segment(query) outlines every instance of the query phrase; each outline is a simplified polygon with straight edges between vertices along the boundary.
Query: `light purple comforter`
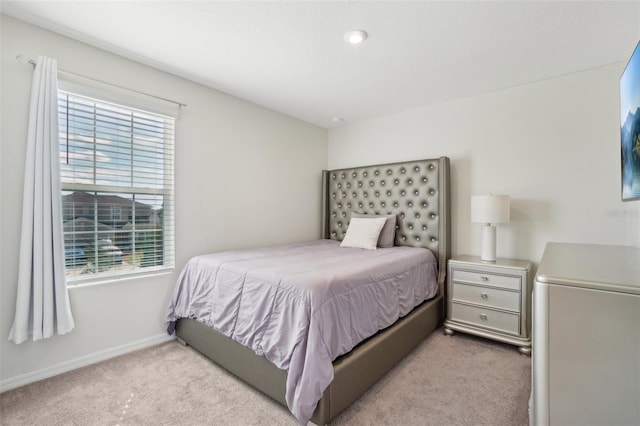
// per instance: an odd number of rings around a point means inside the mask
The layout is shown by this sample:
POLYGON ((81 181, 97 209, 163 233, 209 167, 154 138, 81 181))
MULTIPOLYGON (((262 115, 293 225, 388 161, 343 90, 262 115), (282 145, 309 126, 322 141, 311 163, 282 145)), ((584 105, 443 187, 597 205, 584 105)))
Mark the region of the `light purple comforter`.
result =
POLYGON ((301 424, 307 423, 324 391, 333 379, 332 360, 348 352, 361 341, 392 324, 423 301, 437 295, 437 262, 432 252, 422 248, 400 247, 372 250, 340 248, 337 240, 319 240, 304 243, 197 256, 190 260, 181 272, 166 317, 171 333, 178 318, 195 318, 265 357, 279 368, 287 370, 286 399, 289 409, 301 424))

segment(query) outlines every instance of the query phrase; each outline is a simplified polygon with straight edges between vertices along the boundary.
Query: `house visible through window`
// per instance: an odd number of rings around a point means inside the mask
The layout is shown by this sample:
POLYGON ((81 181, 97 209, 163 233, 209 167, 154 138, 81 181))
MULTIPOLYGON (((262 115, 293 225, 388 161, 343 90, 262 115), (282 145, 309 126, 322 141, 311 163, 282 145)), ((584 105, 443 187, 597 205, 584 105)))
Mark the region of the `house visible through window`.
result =
POLYGON ((174 264, 173 183, 174 118, 150 112, 111 103, 60 90, 58 97, 59 106, 60 150, 66 274, 70 283, 101 277, 110 277, 172 268, 174 264))

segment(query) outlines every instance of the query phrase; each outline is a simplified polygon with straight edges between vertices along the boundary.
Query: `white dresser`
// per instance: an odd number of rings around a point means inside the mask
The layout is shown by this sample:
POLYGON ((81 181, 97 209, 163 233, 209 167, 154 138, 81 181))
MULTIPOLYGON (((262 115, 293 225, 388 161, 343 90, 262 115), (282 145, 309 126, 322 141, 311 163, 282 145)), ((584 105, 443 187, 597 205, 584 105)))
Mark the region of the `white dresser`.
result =
POLYGON ((533 300, 533 327, 532 392, 530 404, 530 425, 581 425, 640 425, 640 248, 598 245, 548 243, 534 281, 533 300))

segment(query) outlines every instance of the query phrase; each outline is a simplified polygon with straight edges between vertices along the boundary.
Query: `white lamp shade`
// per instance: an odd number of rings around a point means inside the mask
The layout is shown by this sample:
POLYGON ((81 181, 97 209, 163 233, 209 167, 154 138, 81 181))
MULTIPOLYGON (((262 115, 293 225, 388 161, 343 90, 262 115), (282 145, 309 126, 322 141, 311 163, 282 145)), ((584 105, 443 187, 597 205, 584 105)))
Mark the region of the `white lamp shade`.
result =
POLYGON ((483 195, 479 196, 472 196, 471 201, 471 221, 474 223, 483 223, 487 224, 502 223, 507 223, 510 219, 510 197, 505 195, 483 195))

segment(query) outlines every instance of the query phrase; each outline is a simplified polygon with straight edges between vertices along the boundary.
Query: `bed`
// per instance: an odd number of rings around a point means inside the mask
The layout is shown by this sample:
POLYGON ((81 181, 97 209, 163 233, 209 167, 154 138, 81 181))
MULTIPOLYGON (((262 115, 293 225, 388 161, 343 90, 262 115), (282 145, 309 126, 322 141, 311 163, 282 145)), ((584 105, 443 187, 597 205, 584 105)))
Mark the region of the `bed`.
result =
POLYGON ((300 423, 326 424, 352 403, 438 326, 444 318, 444 299, 446 264, 449 254, 449 158, 441 158, 326 171, 322 175, 322 240, 253 250, 199 256, 191 260, 182 271, 167 316, 170 332, 175 331, 178 338, 261 391, 289 408, 300 423), (396 247, 370 250, 339 247, 357 213, 369 215, 392 214, 396 224, 391 236, 396 247), (203 284, 211 281, 221 282, 210 288, 203 284), (389 292, 389 301, 376 299, 389 292), (330 322, 334 315, 342 320, 330 322))

